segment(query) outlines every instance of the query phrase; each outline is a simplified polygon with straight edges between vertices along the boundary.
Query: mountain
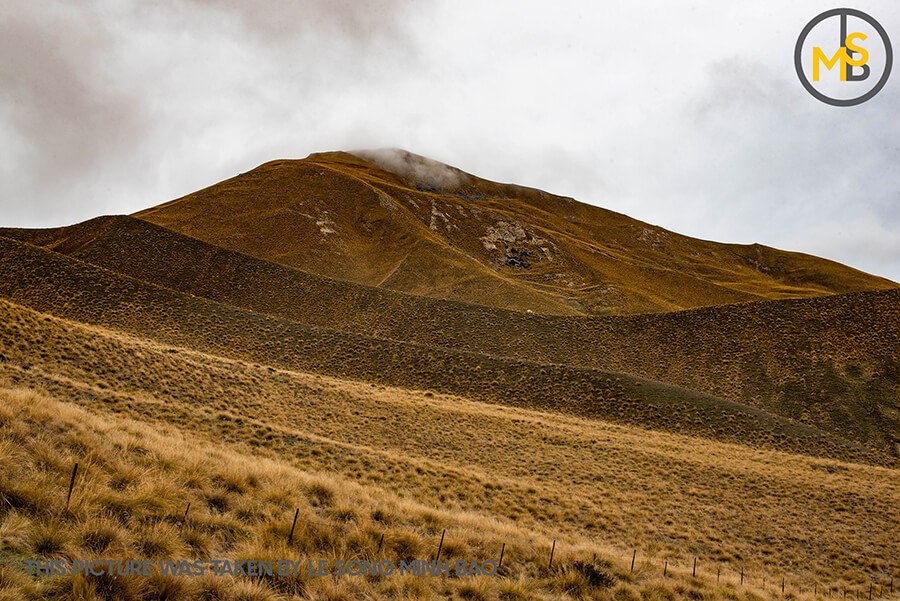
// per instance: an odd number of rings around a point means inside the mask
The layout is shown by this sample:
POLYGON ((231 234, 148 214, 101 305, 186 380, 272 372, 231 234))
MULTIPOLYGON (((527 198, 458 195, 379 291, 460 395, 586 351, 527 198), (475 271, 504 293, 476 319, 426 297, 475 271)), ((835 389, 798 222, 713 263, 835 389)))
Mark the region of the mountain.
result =
POLYGON ((354 155, 340 152, 316 154, 302 160, 277 160, 185 197, 136 213, 136 217, 212 244, 324 276, 419 295, 516 310, 559 315, 649 313, 767 299, 797 298, 897 287, 894 283, 821 258, 759 246, 721 244, 682 236, 611 211, 533 189, 487 181, 439 163, 402 151, 369 151, 354 155))
POLYGON ((69 227, 0 230, 0 595, 33 599, 208 599, 363 598, 753 600, 778 597, 815 601, 843 590, 877 598, 896 573, 896 527, 900 513, 900 286, 824 259, 774 249, 697 240, 546 192, 488 181, 400 150, 318 154, 297 161, 276 161, 182 198, 130 215, 101 216, 69 227), (30 577, 18 567, 23 560, 81 557, 273 559, 322 557, 403 560, 440 554, 442 559, 492 559, 505 552, 500 576, 451 578, 231 577, 30 577))

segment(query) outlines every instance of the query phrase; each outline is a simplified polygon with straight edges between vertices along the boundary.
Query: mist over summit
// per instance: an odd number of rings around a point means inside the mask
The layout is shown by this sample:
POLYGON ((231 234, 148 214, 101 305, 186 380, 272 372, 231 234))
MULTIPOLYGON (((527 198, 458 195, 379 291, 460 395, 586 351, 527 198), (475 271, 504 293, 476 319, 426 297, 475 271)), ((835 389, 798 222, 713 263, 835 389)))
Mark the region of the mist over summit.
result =
POLYGON ((438 192, 448 192, 473 179, 472 176, 458 169, 432 159, 397 148, 378 149, 349 151, 349 153, 372 163, 385 170, 398 175, 405 179, 418 190, 438 192))

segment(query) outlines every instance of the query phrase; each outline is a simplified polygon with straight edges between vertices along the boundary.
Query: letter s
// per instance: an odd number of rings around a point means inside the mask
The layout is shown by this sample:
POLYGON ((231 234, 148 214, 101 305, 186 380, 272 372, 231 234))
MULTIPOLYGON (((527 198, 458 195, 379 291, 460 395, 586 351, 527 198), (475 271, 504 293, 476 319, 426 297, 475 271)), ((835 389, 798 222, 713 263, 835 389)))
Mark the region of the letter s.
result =
POLYGON ((858 46, 852 43, 852 41, 858 39, 862 41, 867 40, 867 35, 858 32, 850 34, 846 37, 845 43, 848 50, 847 57, 847 62, 854 66, 863 66, 868 62, 869 54, 867 50, 861 46, 858 46), (857 60, 852 58, 855 52, 861 55, 857 60))

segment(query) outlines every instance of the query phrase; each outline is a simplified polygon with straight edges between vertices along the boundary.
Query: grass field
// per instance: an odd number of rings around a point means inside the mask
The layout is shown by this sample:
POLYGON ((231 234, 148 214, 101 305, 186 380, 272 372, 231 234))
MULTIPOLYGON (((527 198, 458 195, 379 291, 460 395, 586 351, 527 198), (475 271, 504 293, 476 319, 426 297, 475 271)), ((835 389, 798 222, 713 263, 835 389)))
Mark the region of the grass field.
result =
MULTIPOLYGON (((752 600, 766 598, 774 587, 726 578, 717 583, 708 566, 695 577, 673 560, 665 576, 644 557, 633 567, 612 548, 581 537, 524 528, 505 520, 465 511, 444 511, 368 483, 362 486, 339 474, 302 471, 287 463, 262 457, 240 446, 211 443, 171 425, 160 428, 105 412, 97 413, 21 387, 0 389, 0 496, 5 501, 0 516, 0 599, 212 599, 263 600, 296 597, 336 600, 387 598, 512 599, 670 599, 685 598, 752 600), (504 560, 497 576, 436 577, 405 575, 350 576, 280 575, 256 577, 206 574, 194 577, 167 575, 111 577, 79 574, 30 579, 17 564, 22 560, 124 557, 157 561, 187 557, 304 561, 311 557, 400 562, 415 557, 433 558, 443 532, 442 558, 452 561, 499 561, 498 545, 504 545, 504 560), (82 471, 68 508, 65 503, 70 466, 77 462, 82 471), (289 540, 295 510, 298 516, 293 538, 289 540), (549 549, 555 546, 554 563, 550 566, 549 549)), ((795 589, 790 598, 812 598, 795 589)))
MULTIPOLYGON (((302 511, 335 512, 329 529, 347 519, 371 547, 380 523, 371 517, 380 498, 393 499, 384 511, 391 536, 410 531, 417 549, 427 549, 447 527, 451 553, 479 557, 506 541, 511 547, 509 581, 476 584, 484 598, 499 598, 501 587, 517 582, 525 597, 562 596, 555 578, 577 578, 573 562, 599 555, 616 581, 609 588, 584 589, 584 595, 677 598, 696 588, 704 598, 765 593, 760 589, 786 577, 796 597, 802 585, 859 587, 889 580, 897 562, 896 525, 900 519, 900 481, 897 470, 749 448, 548 413, 485 404, 458 397, 372 385, 230 360, 134 339, 102 329, 75 324, 3 302, 2 372, 6 411, 2 426, 8 454, 20 444, 42 458, 40 473, 54 483, 45 487, 17 470, 29 461, 4 459, 4 528, 19 532, 19 546, 7 547, 7 557, 37 556, 30 527, 45 533, 55 518, 50 508, 64 503, 68 470, 78 460, 98 497, 75 506, 84 525, 109 522, 128 553, 140 549, 138 522, 160 520, 169 527, 189 501, 197 511, 195 519, 215 522, 197 548, 235 554, 267 532, 285 533, 292 505, 304 507, 302 495, 286 494, 272 506, 259 500, 272 496, 267 468, 256 477, 269 485, 228 484, 208 471, 199 489, 177 490, 185 472, 204 474, 219 458, 202 465, 197 452, 239 457, 245 479, 266 465, 295 472, 298 483, 320 479, 336 489, 355 488, 367 501, 337 501, 344 493, 329 495, 329 505, 302 511), (83 429, 136 430, 140 447, 149 445, 143 438, 164 437, 155 449, 190 448, 188 467, 173 466, 161 493, 147 463, 118 467, 138 490, 109 499, 104 489, 116 480, 101 436, 62 443, 83 429), (559 540, 559 573, 540 572, 551 540, 559 540), (229 508, 226 516, 247 515, 266 528, 239 527, 215 513, 216 504, 229 508), (135 503, 140 520, 118 523, 113 515, 120 503, 135 503), (687 576, 695 554, 704 577, 696 582, 687 576), (631 549, 640 550, 637 575, 628 574, 631 549), (742 588, 734 581, 742 567, 752 588, 742 588), (714 586, 715 569, 726 575, 729 587, 714 586), (84 423, 53 426, 48 415, 84 423), (43 410, 40 418, 25 417, 25 405, 43 410), (666 561, 674 579, 658 579, 666 561)), ((296 553, 347 555, 350 538, 334 535, 321 548, 299 547, 296 553)), ((335 586, 352 599, 360 582, 320 580, 308 586, 335 586)), ((66 535, 58 554, 78 555, 79 547, 66 535)), ((158 461, 155 454, 135 450, 133 461, 158 461)), ((183 541, 172 543, 170 555, 190 554, 183 541)))

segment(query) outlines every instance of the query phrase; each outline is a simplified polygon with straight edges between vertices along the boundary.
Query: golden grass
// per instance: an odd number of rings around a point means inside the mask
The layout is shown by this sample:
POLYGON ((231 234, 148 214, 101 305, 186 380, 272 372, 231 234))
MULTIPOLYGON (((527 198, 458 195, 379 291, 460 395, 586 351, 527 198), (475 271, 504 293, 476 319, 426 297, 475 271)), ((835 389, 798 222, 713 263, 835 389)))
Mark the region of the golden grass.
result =
POLYGON ((244 453, 178 432, 164 434, 151 425, 116 416, 98 414, 23 388, 0 388, 0 441, 4 450, 0 488, 0 599, 282 599, 442 598, 465 599, 599 599, 681 598, 678 588, 690 587, 709 599, 754 599, 750 586, 739 591, 714 585, 709 579, 689 579, 673 570, 665 580, 630 569, 620 562, 595 558, 610 549, 573 536, 559 542, 552 571, 546 567, 548 536, 480 515, 434 509, 377 487, 357 485, 338 475, 309 474, 280 461, 244 453), (438 528, 450 532, 442 557, 449 559, 497 560, 498 540, 507 544, 501 576, 421 577, 395 575, 367 577, 297 575, 192 577, 168 575, 111 577, 76 575, 32 577, 23 571, 22 560, 219 558, 236 560, 375 559, 398 561, 403 557, 427 557, 435 552, 438 528), (70 465, 78 463, 81 470, 69 508, 64 508, 70 465), (294 505, 300 508, 299 526, 291 543, 287 540, 294 505), (215 492, 232 500, 226 508, 208 502, 215 492), (118 482, 136 472, 142 476, 123 490, 118 482), (43 464, 47 455, 57 456, 62 462, 50 470, 43 464), (29 496, 44 498, 37 508, 22 500, 29 496), (378 539, 383 533, 387 542, 376 557, 378 539), (190 502, 192 510, 185 521, 181 510, 190 502), (389 525, 376 516, 392 515, 389 525), (28 441, 12 450, 9 442, 28 441), (289 506, 271 499, 291 500, 289 506))
MULTIPOLYGON (((354 382, 225 359, 133 339, 103 329, 78 325, 5 304, 5 325, 18 335, 5 337, 0 374, 12 386, 44 389, 72 411, 87 411, 100 422, 132 421, 146 433, 117 442, 128 461, 111 461, 93 436, 66 426, 29 429, 42 421, 3 423, 5 465, 16 465, 25 458, 48 478, 46 486, 28 486, 25 476, 4 478, 4 495, 16 502, 14 517, 4 516, 0 539, 51 554, 73 549, 128 548, 149 557, 183 553, 201 555, 239 547, 239 541, 285 537, 293 506, 307 518, 298 529, 297 553, 345 552, 377 543, 376 533, 390 531, 385 548, 396 554, 429 553, 445 527, 450 534, 444 549, 455 557, 468 551, 496 553, 502 540, 509 541, 503 564, 525 566, 486 593, 475 584, 465 590, 470 597, 566 595, 588 576, 572 566, 597 554, 613 563, 618 583, 611 594, 690 597, 697 591, 687 582, 661 593, 643 580, 658 577, 665 561, 678 581, 689 577, 692 556, 699 555, 703 595, 727 594, 708 590, 717 567, 735 594, 747 594, 736 583, 741 566, 753 588, 786 576, 795 589, 802 583, 859 587, 872 580, 882 582, 896 571, 896 528, 900 498, 897 470, 781 453, 626 427, 575 417, 478 403, 464 398, 354 382), (76 529, 53 529, 53 510, 64 498, 67 473, 77 456, 87 467, 84 484, 104 511, 76 529), (262 461, 305 473, 302 485, 252 476, 250 467, 262 461), (551 584, 541 570, 553 538, 559 540, 560 571, 551 584), (343 486, 390 498, 392 502, 370 504, 345 496, 343 486), (209 448, 216 470, 197 455, 172 456, 168 448, 209 448), (190 527, 179 531, 176 526, 188 501, 192 503, 190 527), (462 527, 471 520, 488 525, 489 536, 462 527), (632 548, 639 550, 634 583, 628 580, 632 548), (223 453, 243 457, 244 468, 219 458, 223 453), (41 520, 39 527, 23 526, 22 517, 41 520), (55 444, 54 433, 67 432, 65 445, 55 444), (167 439, 162 448, 153 445, 151 434, 167 439), (350 534, 335 544, 333 529, 350 534), (160 471, 173 476, 168 481, 153 475, 160 471), (416 508, 413 522, 407 502, 416 508)), ((386 596, 433 595, 419 580, 388 578, 381 593, 386 596)), ((41 407, 55 401, 27 401, 34 393, 14 392, 8 402, 41 407)))

